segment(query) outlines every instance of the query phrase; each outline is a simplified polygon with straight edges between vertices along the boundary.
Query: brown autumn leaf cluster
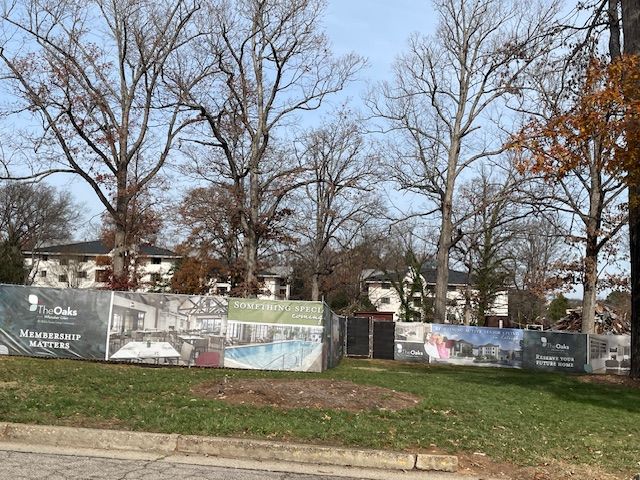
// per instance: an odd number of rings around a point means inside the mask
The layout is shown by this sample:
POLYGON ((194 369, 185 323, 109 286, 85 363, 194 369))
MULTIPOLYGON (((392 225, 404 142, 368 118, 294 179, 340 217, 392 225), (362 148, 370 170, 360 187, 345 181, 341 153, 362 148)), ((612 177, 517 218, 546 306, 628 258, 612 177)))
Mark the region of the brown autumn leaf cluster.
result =
POLYGON ((575 95, 570 107, 543 121, 538 119, 532 120, 513 138, 510 146, 520 154, 519 167, 521 171, 528 171, 551 178, 564 176, 571 170, 584 165, 592 157, 600 169, 625 176, 626 181, 630 183, 640 179, 640 162, 635 149, 629 146, 635 143, 640 135, 640 102, 632 99, 640 98, 635 92, 640 88, 640 58, 636 56, 623 56, 611 62, 596 58, 592 59, 587 69, 582 87, 575 95))

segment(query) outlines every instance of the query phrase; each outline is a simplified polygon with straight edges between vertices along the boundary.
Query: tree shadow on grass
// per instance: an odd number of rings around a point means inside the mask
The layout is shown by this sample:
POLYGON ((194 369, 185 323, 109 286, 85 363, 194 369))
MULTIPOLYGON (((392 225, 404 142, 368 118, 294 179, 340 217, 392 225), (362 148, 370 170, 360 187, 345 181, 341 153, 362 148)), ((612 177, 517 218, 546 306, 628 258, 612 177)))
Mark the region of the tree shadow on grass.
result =
POLYGON ((609 385, 580 381, 581 375, 574 374, 541 372, 530 370, 484 369, 487 371, 474 371, 468 368, 462 369, 452 367, 445 369, 432 369, 431 372, 447 376, 456 376, 459 382, 476 384, 481 386, 497 388, 507 386, 512 386, 537 392, 541 392, 550 394, 565 402, 571 402, 633 413, 640 414, 640 388, 636 388, 622 385, 609 385))

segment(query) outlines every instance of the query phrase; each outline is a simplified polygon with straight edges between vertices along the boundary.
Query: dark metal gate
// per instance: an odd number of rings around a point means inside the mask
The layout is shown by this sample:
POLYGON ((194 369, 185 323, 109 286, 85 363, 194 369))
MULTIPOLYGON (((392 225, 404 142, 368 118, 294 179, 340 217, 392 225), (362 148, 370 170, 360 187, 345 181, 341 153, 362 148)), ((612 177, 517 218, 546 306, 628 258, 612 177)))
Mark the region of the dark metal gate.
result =
POLYGON ((386 321, 373 321, 373 358, 386 359, 394 360, 395 323, 386 321))
POLYGON ((370 357, 370 339, 371 319, 369 318, 355 317, 347 317, 346 334, 346 356, 353 356, 370 357))
POLYGON ((395 326, 395 322, 379 320, 374 320, 370 317, 348 317, 346 329, 346 356, 386 359, 394 359, 395 326))

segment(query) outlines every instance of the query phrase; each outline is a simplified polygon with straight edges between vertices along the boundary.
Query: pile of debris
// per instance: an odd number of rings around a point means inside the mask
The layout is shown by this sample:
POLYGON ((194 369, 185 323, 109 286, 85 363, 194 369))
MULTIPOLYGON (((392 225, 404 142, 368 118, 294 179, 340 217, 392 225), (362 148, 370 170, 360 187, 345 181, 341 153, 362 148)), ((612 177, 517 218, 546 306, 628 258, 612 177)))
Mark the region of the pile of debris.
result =
MULTIPOLYGON (((628 335, 631 331, 631 326, 630 319, 625 315, 621 315, 617 313, 610 307, 604 304, 597 303, 595 309, 595 325, 596 333, 601 334, 628 335)), ((567 310, 567 315, 552 326, 551 329, 555 330, 577 332, 581 332, 582 312, 582 307, 567 310)))

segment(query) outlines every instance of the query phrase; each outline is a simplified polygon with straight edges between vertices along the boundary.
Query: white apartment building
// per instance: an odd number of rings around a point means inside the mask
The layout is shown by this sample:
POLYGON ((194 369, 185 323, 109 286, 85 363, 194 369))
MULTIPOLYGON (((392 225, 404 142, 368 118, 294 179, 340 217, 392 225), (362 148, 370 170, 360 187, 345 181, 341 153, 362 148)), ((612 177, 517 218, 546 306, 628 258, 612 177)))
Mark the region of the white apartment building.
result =
MULTIPOLYGON (((292 273, 292 267, 275 266, 265 270, 261 271, 258 276, 258 281, 261 287, 257 295, 257 299, 268 300, 288 300, 290 297, 290 280, 292 273)), ((228 295, 231 290, 231 284, 222 280, 212 280, 210 285, 209 292, 212 295, 220 295, 224 296, 228 295)))
MULTIPOLYGON (((99 240, 44 247, 30 251, 24 251, 26 265, 30 270, 30 277, 34 286, 60 288, 79 288, 98 289, 106 287, 108 269, 111 264, 110 248, 99 240)), ((156 285, 168 282, 171 278, 171 269, 180 256, 170 250, 153 246, 141 246, 138 253, 138 271, 140 275, 141 290, 147 290, 156 285)))
MULTIPOLYGON (((99 240, 44 247, 31 251, 24 252, 26 266, 30 269, 30 277, 32 285, 41 287, 102 289, 107 286, 108 269, 111 264, 110 249, 99 240)), ((140 277, 140 291, 148 291, 159 285, 167 285, 171 279, 173 266, 180 256, 170 250, 153 246, 141 246, 138 253, 137 266, 140 277)), ((261 271, 258 278, 263 287, 257 298, 271 300, 285 300, 290 298, 290 287, 291 267, 276 267, 261 271)), ((213 281, 209 293, 213 295, 228 295, 231 288, 229 283, 213 281)))
MULTIPOLYGON (((404 272, 394 273, 387 273, 371 270, 363 272, 363 280, 369 300, 378 311, 393 312, 395 321, 405 320, 402 316, 402 303, 397 286, 401 281, 404 286, 403 288, 407 295, 411 295, 409 302, 414 310, 419 311, 424 302, 425 298, 432 298, 435 292, 436 272, 434 265, 425 264, 420 271, 420 283, 425 287, 423 291, 417 290, 411 293, 411 286, 417 277, 415 273, 408 270, 404 272)), ((447 291, 447 323, 465 323, 465 313, 469 312, 467 297, 472 300, 477 292, 470 283, 468 274, 464 272, 449 270, 449 281, 447 291)), ((508 318, 508 294, 506 290, 498 293, 486 315, 499 321, 508 318)))

